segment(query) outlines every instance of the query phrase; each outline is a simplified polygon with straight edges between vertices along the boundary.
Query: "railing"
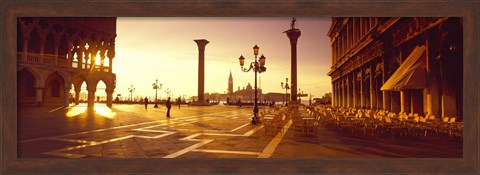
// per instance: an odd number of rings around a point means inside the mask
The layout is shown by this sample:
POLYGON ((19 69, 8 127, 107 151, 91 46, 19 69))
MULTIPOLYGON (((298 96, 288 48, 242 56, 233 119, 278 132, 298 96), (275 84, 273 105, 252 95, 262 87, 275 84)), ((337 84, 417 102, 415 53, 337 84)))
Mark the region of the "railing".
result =
MULTIPOLYGON (((76 61, 72 61, 68 60, 64 57, 58 57, 57 59, 55 55, 47 54, 42 55, 33 53, 28 53, 25 55, 24 53, 18 52, 17 55, 18 63, 20 64, 39 65, 48 67, 52 67, 54 66, 64 68, 77 68, 81 65, 76 61)), ((100 72, 109 72, 109 67, 105 66, 102 69, 100 65, 94 65, 94 70, 100 72)), ((85 63, 83 63, 84 67, 87 67, 85 63)), ((90 68, 87 68, 83 70, 90 70, 90 68)))

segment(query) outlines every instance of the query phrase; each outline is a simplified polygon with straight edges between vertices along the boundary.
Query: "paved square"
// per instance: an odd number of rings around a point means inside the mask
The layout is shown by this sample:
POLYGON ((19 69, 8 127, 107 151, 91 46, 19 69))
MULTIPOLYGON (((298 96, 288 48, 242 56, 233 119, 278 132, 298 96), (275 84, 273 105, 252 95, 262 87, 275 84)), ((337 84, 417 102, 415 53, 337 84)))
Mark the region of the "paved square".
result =
POLYGON ((115 105, 110 109, 103 105, 97 105, 94 111, 86 109, 85 105, 63 108, 37 108, 33 107, 27 108, 20 107, 18 111, 18 157, 23 158, 346 158, 369 157, 462 157, 462 143, 442 143, 425 141, 399 140, 385 138, 349 137, 339 135, 335 132, 322 127, 317 138, 293 136, 291 121, 285 123, 284 131, 274 136, 265 135, 263 125, 251 125, 252 107, 219 106, 201 107, 187 106, 173 107, 171 111, 171 119, 166 117, 166 110, 164 106, 155 109, 151 104, 146 111, 143 105, 125 105, 115 105))

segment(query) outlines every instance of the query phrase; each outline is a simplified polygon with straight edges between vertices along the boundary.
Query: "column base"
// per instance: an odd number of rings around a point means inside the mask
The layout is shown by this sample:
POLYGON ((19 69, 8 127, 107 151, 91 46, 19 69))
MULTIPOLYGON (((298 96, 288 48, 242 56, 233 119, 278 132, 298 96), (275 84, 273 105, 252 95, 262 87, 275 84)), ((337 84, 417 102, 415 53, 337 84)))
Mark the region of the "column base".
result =
POLYGON ((192 106, 211 106, 213 105, 204 101, 195 101, 197 102, 193 102, 188 105, 192 106))

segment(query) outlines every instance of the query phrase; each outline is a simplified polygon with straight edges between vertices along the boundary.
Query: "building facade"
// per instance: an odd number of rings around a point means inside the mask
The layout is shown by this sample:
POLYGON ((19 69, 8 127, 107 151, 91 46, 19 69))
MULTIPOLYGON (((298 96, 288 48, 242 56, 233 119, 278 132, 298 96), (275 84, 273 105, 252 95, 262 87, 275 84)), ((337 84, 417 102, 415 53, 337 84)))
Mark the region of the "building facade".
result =
POLYGON ((107 95, 107 106, 112 106, 112 95, 115 89, 116 77, 112 70, 112 64, 115 53, 116 23, 116 18, 112 17, 92 18, 71 18, 49 17, 43 18, 39 17, 31 18, 23 18, 18 18, 17 25, 17 46, 18 56, 17 79, 17 90, 18 102, 20 106, 31 105, 68 105, 72 102, 78 103, 82 84, 86 83, 88 94, 88 106, 93 107, 98 83, 102 80, 106 87, 105 91, 107 95), (75 95, 69 93, 72 89, 75 95))
POLYGON ((462 118, 463 70, 463 18, 397 17, 389 18, 367 17, 334 17, 328 35, 331 39, 332 67, 328 74, 332 79, 333 105, 340 107, 349 107, 397 112, 416 113, 420 115, 431 114, 437 116, 462 118))

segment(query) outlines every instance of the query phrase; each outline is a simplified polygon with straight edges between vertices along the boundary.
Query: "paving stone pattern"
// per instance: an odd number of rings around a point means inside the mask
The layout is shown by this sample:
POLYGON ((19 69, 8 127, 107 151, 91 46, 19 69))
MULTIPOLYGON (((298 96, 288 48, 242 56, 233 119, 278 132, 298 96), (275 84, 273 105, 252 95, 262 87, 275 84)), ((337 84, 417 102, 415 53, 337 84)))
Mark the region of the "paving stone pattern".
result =
POLYGON ((399 157, 459 157, 463 155, 461 143, 440 143, 433 141, 400 140, 389 138, 376 138, 361 136, 346 136, 340 135, 334 131, 321 127, 317 137, 294 136, 292 128, 286 125, 284 131, 274 136, 266 135, 262 125, 251 125, 252 107, 218 106, 201 107, 197 106, 186 106, 171 109, 171 117, 167 119, 164 105, 154 109, 152 104, 146 111, 143 105, 123 104, 114 106, 111 110, 103 105, 96 105, 95 110, 87 110, 82 105, 74 107, 59 108, 51 107, 20 107, 18 111, 18 157, 23 158, 256 158, 260 157, 275 158, 328 158, 399 157), (80 111, 75 115, 67 115, 76 110, 80 111), (279 139, 278 143, 273 141, 279 139))

